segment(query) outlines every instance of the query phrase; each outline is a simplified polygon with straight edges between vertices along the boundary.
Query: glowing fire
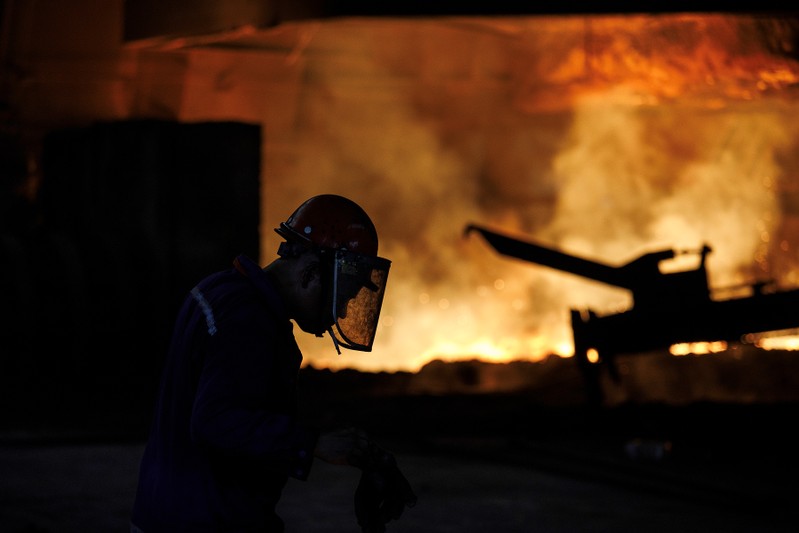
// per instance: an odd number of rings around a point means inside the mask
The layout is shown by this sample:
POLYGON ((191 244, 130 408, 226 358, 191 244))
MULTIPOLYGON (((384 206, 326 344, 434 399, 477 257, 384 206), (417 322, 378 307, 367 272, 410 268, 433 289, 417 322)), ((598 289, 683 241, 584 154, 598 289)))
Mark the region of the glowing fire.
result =
POLYGON ((691 354, 702 354, 717 353, 725 351, 728 347, 726 341, 715 341, 711 342, 683 343, 671 346, 669 350, 672 355, 679 356, 691 354))
POLYGON ((755 345, 760 348, 768 350, 799 350, 799 331, 794 329, 790 330, 771 332, 767 332, 759 334, 755 333, 749 334, 742 341, 755 345))
MULTIPOLYGON (((461 237, 464 224, 475 221, 527 235, 567 252, 618 265, 649 249, 696 249, 706 242, 714 248, 707 261, 711 287, 738 286, 768 277, 784 284, 799 284, 796 249, 799 213, 792 185, 799 174, 799 106, 787 96, 799 80, 799 67, 790 56, 779 21, 732 16, 662 15, 630 17, 553 17, 432 21, 352 20, 279 28, 280 39, 299 42, 290 56, 305 80, 292 104, 301 119, 289 130, 265 135, 263 262, 271 260, 278 240, 271 230, 287 215, 286 207, 318 192, 336 192, 353 197, 372 213, 382 237, 380 254, 394 261, 373 354, 347 352, 338 357, 330 340, 298 335, 308 362, 316 366, 360 368, 366 370, 415 370, 432 359, 536 360, 553 353, 568 357, 572 351, 569 308, 589 308, 612 312, 628 308, 631 298, 625 291, 527 263, 500 258, 481 241, 461 237)), ((673 347, 673 354, 723 351, 723 342, 673 347)))

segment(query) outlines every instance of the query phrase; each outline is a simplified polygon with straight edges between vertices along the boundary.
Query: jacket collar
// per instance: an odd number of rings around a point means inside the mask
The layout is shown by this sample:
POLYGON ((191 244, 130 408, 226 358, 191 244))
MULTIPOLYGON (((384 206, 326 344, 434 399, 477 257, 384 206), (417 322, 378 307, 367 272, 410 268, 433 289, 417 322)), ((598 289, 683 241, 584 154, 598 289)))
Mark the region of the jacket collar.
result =
POLYGON ((250 281, 259 293, 264 299, 274 316, 286 321, 290 321, 285 305, 272 280, 257 263, 242 253, 234 259, 233 264, 236 270, 250 281))

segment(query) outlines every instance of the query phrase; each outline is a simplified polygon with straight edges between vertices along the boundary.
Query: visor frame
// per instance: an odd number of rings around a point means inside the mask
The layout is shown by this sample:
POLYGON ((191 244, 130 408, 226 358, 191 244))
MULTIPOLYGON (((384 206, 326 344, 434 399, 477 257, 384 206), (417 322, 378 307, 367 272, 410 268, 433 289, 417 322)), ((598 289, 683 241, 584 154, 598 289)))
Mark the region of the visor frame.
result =
POLYGON ((337 349, 341 346, 350 350, 368 352, 372 350, 382 308, 391 261, 385 258, 377 256, 370 256, 344 249, 335 250, 332 267, 333 271, 330 309, 334 327, 329 328, 329 332, 337 349), (356 298, 364 288, 370 291, 378 293, 371 316, 370 330, 366 336, 368 344, 352 340, 339 321, 339 267, 348 257, 352 257, 359 263, 363 263, 369 266, 369 278, 352 298, 347 300, 347 307, 350 301, 356 298), (375 284, 371 277, 375 270, 383 272, 382 281, 382 287, 375 284))

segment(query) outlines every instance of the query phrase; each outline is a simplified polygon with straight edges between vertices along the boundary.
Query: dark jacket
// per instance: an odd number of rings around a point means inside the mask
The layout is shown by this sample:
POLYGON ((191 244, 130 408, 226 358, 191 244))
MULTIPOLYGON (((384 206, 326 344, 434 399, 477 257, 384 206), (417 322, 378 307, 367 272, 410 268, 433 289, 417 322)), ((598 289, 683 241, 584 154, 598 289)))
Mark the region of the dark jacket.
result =
POLYGON ((293 326, 269 277, 249 257, 239 256, 230 270, 213 274, 198 284, 187 297, 178 316, 160 386, 160 392, 149 438, 142 458, 132 522, 146 533, 283 531, 282 522, 275 513, 275 507, 289 476, 305 480, 309 474, 317 432, 303 427, 296 422, 296 381, 302 357, 293 334, 293 326))

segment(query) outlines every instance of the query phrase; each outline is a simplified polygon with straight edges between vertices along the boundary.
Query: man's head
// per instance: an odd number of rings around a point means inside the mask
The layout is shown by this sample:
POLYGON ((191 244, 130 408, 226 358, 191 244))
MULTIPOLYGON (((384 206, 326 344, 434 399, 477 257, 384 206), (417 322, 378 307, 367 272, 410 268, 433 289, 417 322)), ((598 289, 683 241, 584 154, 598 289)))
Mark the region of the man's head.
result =
POLYGON ((303 330, 320 336, 325 330, 331 335, 337 350, 339 345, 355 350, 371 351, 391 261, 377 257, 378 245, 377 230, 364 210, 356 202, 338 195, 327 194, 312 197, 301 204, 275 231, 285 239, 277 252, 283 259, 295 261, 302 272, 302 284, 318 284, 318 295, 314 312, 310 313, 307 304, 296 321, 303 330))

